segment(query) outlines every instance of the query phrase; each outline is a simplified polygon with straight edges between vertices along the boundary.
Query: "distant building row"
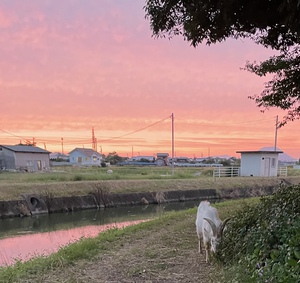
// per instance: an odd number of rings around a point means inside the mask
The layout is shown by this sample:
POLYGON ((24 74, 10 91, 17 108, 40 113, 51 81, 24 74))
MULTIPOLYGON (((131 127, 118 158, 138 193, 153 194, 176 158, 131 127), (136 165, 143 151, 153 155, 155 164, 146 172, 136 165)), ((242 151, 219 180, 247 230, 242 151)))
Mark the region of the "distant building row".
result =
MULTIPOLYGON (((0 145, 0 169, 28 171, 30 172, 48 170, 50 167, 50 152, 46 150, 33 146, 23 145, 0 145)), ((240 176, 277 176, 278 164, 278 155, 283 151, 270 151, 238 151, 241 155, 241 165, 240 176)), ((75 164, 89 166, 100 166, 103 158, 101 154, 92 149, 82 148, 76 148, 69 153, 69 160, 70 164, 75 164)), ((155 161, 158 166, 162 165, 164 161, 169 155, 165 153, 157 154, 157 158, 155 161)), ((143 157, 142 159, 144 160, 149 157, 143 157)), ((155 160, 151 157, 153 162, 155 160)))
MULTIPOLYGON (((50 152, 46 150, 42 149, 38 147, 25 145, 0 145, 0 169, 26 171, 31 172, 48 170, 50 167, 50 152)), ((69 162, 72 164, 89 165, 100 166, 102 161, 102 155, 94 150, 85 148, 76 148, 69 153, 69 162)))

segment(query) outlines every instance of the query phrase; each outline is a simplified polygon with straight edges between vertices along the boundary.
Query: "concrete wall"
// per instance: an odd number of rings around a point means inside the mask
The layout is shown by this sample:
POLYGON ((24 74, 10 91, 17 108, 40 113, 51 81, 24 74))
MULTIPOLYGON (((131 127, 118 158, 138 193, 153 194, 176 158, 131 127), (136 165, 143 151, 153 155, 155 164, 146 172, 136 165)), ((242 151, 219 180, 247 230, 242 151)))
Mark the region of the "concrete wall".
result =
POLYGON ((180 191, 156 192, 121 194, 109 194, 105 195, 95 192, 92 194, 84 196, 78 196, 54 198, 49 195, 38 195, 32 194, 22 195, 23 199, 16 201, 0 201, 0 218, 16 217, 21 216, 29 216, 34 214, 45 213, 66 212, 87 209, 97 209, 103 207, 111 207, 122 206, 139 205, 156 204, 168 202, 180 202, 194 200, 214 199, 231 199, 267 195, 273 193, 277 188, 269 186, 270 187, 259 187, 227 189, 216 190, 212 189, 208 189, 180 191))

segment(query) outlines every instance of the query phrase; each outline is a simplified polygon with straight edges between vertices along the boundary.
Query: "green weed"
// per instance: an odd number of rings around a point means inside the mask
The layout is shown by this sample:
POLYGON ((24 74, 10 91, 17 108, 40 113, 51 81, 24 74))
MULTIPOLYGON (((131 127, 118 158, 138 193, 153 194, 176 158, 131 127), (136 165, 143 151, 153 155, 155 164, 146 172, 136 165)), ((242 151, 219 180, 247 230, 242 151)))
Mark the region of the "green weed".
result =
POLYGON ((300 282, 300 195, 300 185, 297 186, 283 187, 276 193, 268 197, 264 197, 255 205, 245 205, 243 209, 239 210, 228 224, 228 230, 225 234, 217 255, 218 260, 228 267, 228 273, 234 274, 233 281, 225 281, 228 282, 244 282, 245 274, 250 282, 300 282))

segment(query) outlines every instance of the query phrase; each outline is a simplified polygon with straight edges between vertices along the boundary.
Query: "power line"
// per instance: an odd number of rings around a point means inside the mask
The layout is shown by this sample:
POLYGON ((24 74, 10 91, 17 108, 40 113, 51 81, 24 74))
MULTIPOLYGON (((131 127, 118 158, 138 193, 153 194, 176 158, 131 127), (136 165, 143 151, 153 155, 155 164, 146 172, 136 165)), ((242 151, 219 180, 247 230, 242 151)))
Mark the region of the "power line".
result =
MULTIPOLYGON (((246 121, 238 122, 225 122, 221 121, 220 124, 223 125, 242 125, 252 124, 264 122, 267 122, 275 119, 275 117, 264 119, 246 121)), ((196 125, 207 124, 211 124, 213 126, 217 126, 217 123, 213 121, 212 122, 208 121, 191 122, 187 121, 180 120, 177 122, 181 122, 196 125)))
MULTIPOLYGON (((106 142, 122 138, 144 130, 154 126, 170 118, 172 116, 168 116, 154 123, 134 131, 124 134, 120 136, 113 137, 106 139, 100 140, 97 142, 106 142)), ((64 136, 64 145, 76 145, 89 144, 91 143, 91 139, 83 138, 65 138, 64 136)), ((54 139, 48 138, 38 138, 40 137, 34 139, 42 143, 46 143, 47 142, 53 144, 61 144, 61 138, 52 138, 54 139)), ((23 137, 4 130, 0 128, 0 131, 19 138, 27 140, 31 139, 31 137, 29 138, 23 137)))
POLYGON ((0 131, 1 131, 10 135, 20 138, 27 140, 27 139, 31 139, 31 136, 30 138, 26 138, 22 136, 19 136, 10 132, 6 131, 2 129, 0 129, 0 131))
POLYGON ((145 127, 138 130, 136 130, 132 132, 119 136, 104 140, 99 140, 99 142, 105 142, 117 139, 133 134, 144 130, 160 123, 170 118, 172 116, 169 116, 165 118, 148 126, 145 127))

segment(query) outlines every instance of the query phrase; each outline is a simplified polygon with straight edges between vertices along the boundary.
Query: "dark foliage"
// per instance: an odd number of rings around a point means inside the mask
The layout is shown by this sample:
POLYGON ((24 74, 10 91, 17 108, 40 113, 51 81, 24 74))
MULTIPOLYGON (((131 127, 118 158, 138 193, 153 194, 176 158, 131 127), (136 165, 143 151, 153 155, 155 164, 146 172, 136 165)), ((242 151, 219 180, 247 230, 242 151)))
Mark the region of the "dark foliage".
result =
POLYGON ((300 112, 299 97, 300 99, 300 51, 299 47, 295 47, 293 50, 285 52, 278 56, 274 56, 267 60, 259 64, 253 63, 255 64, 246 63, 246 70, 254 73, 259 76, 264 76, 268 74, 273 74, 273 79, 266 83, 264 89, 261 94, 249 97, 256 102, 258 106, 267 109, 270 107, 275 107, 287 110, 287 114, 279 126, 285 125, 288 121, 292 121, 299 118, 300 112))
POLYGON ((237 272, 235 274, 236 279, 244 278, 246 274, 254 280, 248 282, 300 282, 300 186, 283 187, 276 193, 269 197, 264 197, 257 206, 251 207, 247 207, 237 213, 228 224, 228 228, 225 234, 217 255, 218 260, 227 266, 238 265, 245 267, 241 273, 237 272))
POLYGON ((254 1, 238 0, 219 1, 203 0, 147 0, 145 8, 146 13, 150 21, 151 26, 155 35, 162 35, 167 34, 171 36, 181 34, 195 46, 205 40, 208 43, 215 43, 224 40, 229 37, 254 37, 258 42, 276 49, 283 49, 288 47, 299 41, 298 35, 300 31, 299 19, 300 9, 300 4, 299 0, 282 1, 280 0, 258 0, 254 1))
POLYGON ((119 162, 125 161, 124 160, 124 158, 120 157, 116 152, 112 152, 110 153, 109 153, 105 159, 105 162, 107 162, 111 164, 112 165, 114 165, 118 163, 119 162))

